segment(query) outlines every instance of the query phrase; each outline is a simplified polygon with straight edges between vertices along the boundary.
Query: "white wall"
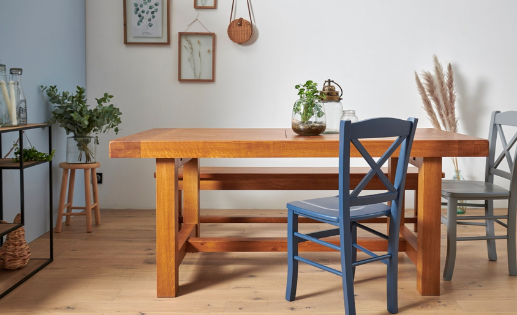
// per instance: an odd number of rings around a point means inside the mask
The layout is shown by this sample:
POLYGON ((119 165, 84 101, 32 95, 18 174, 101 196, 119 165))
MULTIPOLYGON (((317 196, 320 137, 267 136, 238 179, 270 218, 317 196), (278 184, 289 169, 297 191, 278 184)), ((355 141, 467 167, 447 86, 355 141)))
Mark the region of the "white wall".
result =
MULTIPOLYGON (((60 90, 74 90, 77 85, 84 86, 86 82, 85 73, 85 9, 84 0, 51 0, 41 1, 19 0, 14 1, 0 0, 0 53, 0 63, 6 64, 8 68, 23 67, 22 84, 27 99, 28 123, 42 123, 49 120, 51 109, 39 85, 57 85, 60 90)), ((49 222, 48 215, 49 208, 48 175, 49 169, 47 164, 25 169, 25 216, 27 241, 31 241, 48 231, 49 222)), ((20 210, 19 170, 3 170, 4 220, 11 222, 20 210)), ((66 136, 64 130, 54 125, 53 132, 53 147, 56 151, 53 167, 53 191, 54 211, 57 210, 61 177, 61 171, 57 165, 66 159, 66 136)), ((48 151, 48 130, 34 129, 26 132, 34 146, 43 153, 48 151)), ((6 155, 18 137, 18 133, 4 133, 2 137, 2 152, 6 155)), ((79 174, 75 188, 77 192, 75 202, 79 205, 84 204, 84 187, 79 174)), ((29 145, 25 142, 25 148, 29 145)))
MULTIPOLYGON (((296 98, 295 84, 311 79, 321 82, 331 77, 345 88, 344 108, 355 109, 360 119, 378 116, 420 117, 420 127, 429 127, 414 81, 414 70, 432 70, 432 54, 437 54, 444 64, 451 62, 455 71, 458 96, 459 131, 474 136, 487 137, 490 111, 516 109, 514 88, 517 84, 516 1, 466 0, 317 1, 299 0, 252 0, 258 37, 251 45, 238 45, 230 41, 226 34, 232 1, 220 0, 217 10, 194 10, 192 0, 171 0, 171 46, 123 45, 123 16, 121 1, 87 0, 86 5, 86 50, 88 98, 93 99, 108 90, 123 112, 122 136, 157 127, 289 127, 292 105, 296 98), (200 19, 207 28, 217 34, 216 63, 216 81, 212 83, 181 83, 177 81, 178 34, 199 14, 200 19)), ((103 208, 155 208, 154 160, 108 159, 108 143, 115 135, 102 136, 99 152, 105 182, 99 188, 103 208)), ((330 193, 240 192, 203 192, 202 208, 283 208, 286 201, 302 197, 324 195, 330 193)), ((201 165, 231 165, 324 166, 337 165, 334 159, 203 160, 201 165)), ((459 159, 466 179, 483 178, 484 158, 459 159)), ((444 158, 444 168, 448 177, 452 177, 452 163, 444 158)), ((245 1, 239 1, 238 16, 246 17, 245 1)), ((204 31, 198 23, 189 30, 204 31)))

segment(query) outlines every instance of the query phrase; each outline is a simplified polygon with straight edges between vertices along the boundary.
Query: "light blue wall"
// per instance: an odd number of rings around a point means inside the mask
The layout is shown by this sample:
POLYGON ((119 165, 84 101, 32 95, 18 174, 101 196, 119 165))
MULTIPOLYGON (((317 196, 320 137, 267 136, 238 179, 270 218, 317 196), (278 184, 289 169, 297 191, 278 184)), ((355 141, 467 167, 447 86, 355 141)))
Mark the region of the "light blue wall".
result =
MULTIPOLYGON (((27 100, 29 123, 40 123, 48 120, 51 109, 39 88, 40 85, 57 85, 60 90, 75 91, 75 86, 86 86, 85 65, 85 0, 0 0, 0 63, 6 64, 8 68, 15 67, 23 67, 22 84, 27 100)), ((48 167, 41 165, 25 170, 25 196, 26 230, 27 240, 31 241, 48 231, 48 167)), ((19 171, 3 170, 4 194, 4 219, 10 222, 19 211, 19 171)), ((54 211, 56 211, 61 177, 61 172, 57 164, 65 160, 66 136, 63 130, 55 126, 53 132, 53 146, 56 151, 53 168, 54 184, 54 211)), ((40 151, 47 150, 47 130, 35 129, 27 133, 33 145, 40 151)), ((82 174, 78 173, 75 190, 77 205, 84 204, 82 174)), ((18 134, 2 134, 2 154, 7 153, 18 134)))

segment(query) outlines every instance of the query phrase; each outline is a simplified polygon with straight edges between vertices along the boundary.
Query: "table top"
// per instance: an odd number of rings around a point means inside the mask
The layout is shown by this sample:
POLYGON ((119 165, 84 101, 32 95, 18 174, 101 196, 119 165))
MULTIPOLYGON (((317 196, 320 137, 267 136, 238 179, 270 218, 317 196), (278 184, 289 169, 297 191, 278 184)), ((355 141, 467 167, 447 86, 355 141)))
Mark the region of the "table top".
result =
MULTIPOLYGON (((138 133, 110 141, 110 158, 254 158, 309 157, 339 157, 339 134, 325 134, 317 136, 299 136, 290 129, 279 128, 160 128, 138 133)), ((411 157, 481 157, 488 156, 488 140, 480 138, 429 128, 417 128, 412 150, 411 157)), ((381 138, 379 139, 364 139, 360 141, 372 156, 381 156, 393 142, 395 138, 381 138)), ((362 157, 352 146, 351 157, 362 157)))

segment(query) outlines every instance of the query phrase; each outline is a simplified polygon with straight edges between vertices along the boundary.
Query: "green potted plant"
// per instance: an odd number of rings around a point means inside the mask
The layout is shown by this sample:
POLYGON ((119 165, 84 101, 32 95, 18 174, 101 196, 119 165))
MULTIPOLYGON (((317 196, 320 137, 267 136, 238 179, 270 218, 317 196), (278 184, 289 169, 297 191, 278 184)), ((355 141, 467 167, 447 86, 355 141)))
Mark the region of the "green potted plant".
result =
POLYGON ((295 133, 305 136, 311 136, 318 135, 325 131, 326 127, 326 120, 324 108, 321 102, 321 97, 320 92, 317 88, 317 83, 310 80, 302 85, 296 85, 295 87, 298 91, 299 98, 295 103, 293 107, 292 118, 292 128, 295 133))
POLYGON ((41 86, 42 89, 48 97, 50 102, 56 105, 49 123, 57 123, 65 129, 67 135, 74 134, 67 139, 67 152, 66 163, 92 163, 96 162, 96 145, 99 143, 98 138, 98 133, 105 133, 113 129, 117 135, 119 130, 117 126, 121 123, 120 115, 122 115, 119 109, 112 104, 109 104, 113 96, 108 93, 104 93, 103 97, 96 99, 97 103, 96 107, 92 109, 87 105, 87 101, 85 97, 85 88, 77 86, 76 94, 65 92, 59 92, 56 86, 45 87, 41 86))

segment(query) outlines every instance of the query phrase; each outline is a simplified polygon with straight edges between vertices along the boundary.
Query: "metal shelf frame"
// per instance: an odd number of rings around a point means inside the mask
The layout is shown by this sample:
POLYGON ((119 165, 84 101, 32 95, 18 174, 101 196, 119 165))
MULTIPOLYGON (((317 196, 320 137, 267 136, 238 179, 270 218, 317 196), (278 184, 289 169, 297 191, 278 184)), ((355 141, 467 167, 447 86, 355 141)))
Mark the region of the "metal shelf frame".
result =
MULTIPOLYGON (((50 240, 49 245, 49 258, 30 258, 36 260, 44 260, 43 263, 28 274, 23 277, 3 292, 0 292, 0 299, 2 298, 53 261, 54 256, 53 249, 53 189, 52 166, 52 161, 46 162, 31 163, 31 165, 24 165, 23 158, 23 132, 26 130, 38 128, 48 128, 48 153, 52 153, 52 132, 51 125, 47 124, 30 124, 23 126, 10 127, 4 128, 0 128, 0 156, 2 156, 2 139, 1 134, 11 132, 19 132, 20 164, 16 167, 0 168, 0 220, 3 220, 4 211, 3 202, 3 170, 18 170, 20 175, 20 202, 21 224, 12 228, 5 230, 0 233, 0 247, 3 243, 3 236, 16 229, 25 225, 25 204, 24 200, 25 196, 25 191, 24 169, 30 167, 43 164, 48 163, 49 173, 48 183, 49 191, 49 236, 50 240)), ((2 279, 0 279, 1 284, 2 279)))

